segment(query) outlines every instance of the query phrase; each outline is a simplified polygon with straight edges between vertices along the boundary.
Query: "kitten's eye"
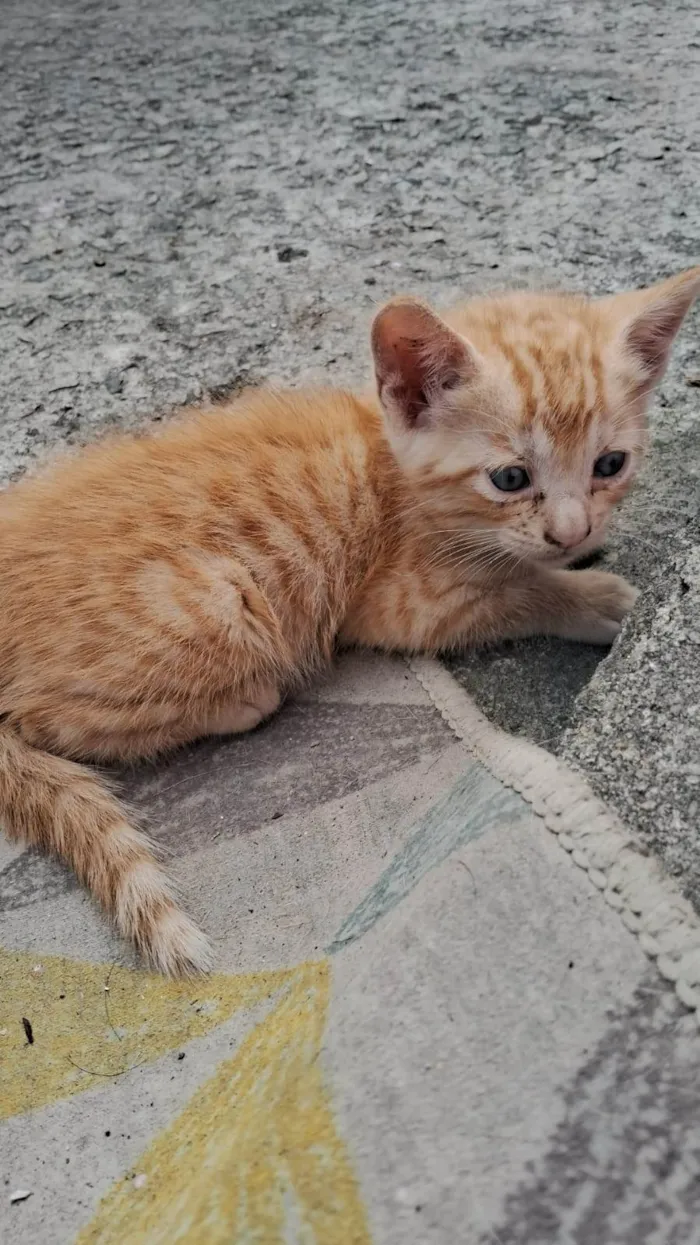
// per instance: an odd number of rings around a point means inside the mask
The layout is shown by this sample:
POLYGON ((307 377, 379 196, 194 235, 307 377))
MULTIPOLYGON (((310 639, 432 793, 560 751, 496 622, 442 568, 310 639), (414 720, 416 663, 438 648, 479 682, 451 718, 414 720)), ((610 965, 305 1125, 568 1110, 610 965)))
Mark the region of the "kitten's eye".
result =
POLYGON ((593 473, 596 478, 609 478, 619 474, 626 462, 626 454, 622 451, 612 451, 601 456, 595 461, 593 473))
POLYGON ((530 479, 526 470, 518 466, 509 466, 490 473, 490 478, 495 487, 501 491, 508 492, 515 492, 522 491, 530 485, 530 479))

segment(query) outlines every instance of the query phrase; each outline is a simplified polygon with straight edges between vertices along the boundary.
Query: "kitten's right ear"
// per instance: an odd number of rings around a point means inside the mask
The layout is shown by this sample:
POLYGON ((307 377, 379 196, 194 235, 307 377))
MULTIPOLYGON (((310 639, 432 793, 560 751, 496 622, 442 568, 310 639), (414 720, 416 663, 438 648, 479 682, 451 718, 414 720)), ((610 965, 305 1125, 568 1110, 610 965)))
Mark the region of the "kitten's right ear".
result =
POLYGON ((480 369, 477 355, 468 342, 448 327, 434 312, 417 300, 397 299, 387 304, 376 316, 372 325, 371 342, 379 399, 389 418, 405 430, 431 426, 439 420, 440 399, 446 392, 472 380, 480 369))

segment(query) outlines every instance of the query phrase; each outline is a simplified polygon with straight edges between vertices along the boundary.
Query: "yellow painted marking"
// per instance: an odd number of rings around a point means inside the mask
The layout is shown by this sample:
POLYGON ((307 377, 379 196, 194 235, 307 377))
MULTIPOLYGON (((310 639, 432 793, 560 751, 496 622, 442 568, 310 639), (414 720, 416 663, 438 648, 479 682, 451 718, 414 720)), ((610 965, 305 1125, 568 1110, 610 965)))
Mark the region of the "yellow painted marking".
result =
POLYGON ((246 1038, 234 1058, 224 1061, 175 1122, 160 1135, 134 1167, 146 1180, 137 1188, 129 1177, 115 1186, 102 1203, 92 1224, 78 1236, 78 1245, 176 1245, 371 1245, 365 1213, 345 1147, 337 1133, 319 1062, 329 991, 329 965, 325 962, 304 964, 292 971, 274 1007, 246 1038))
POLYGON ((59 957, 0 950, 0 1119, 25 1112, 105 1083, 105 1077, 119 1075, 213 1030, 240 1009, 249 1009, 273 995, 292 977, 295 969, 235 976, 215 975, 185 983, 168 982, 161 977, 103 964, 82 963, 59 957), (32 1027, 34 1042, 29 1046, 21 1018, 26 1017, 32 1027))

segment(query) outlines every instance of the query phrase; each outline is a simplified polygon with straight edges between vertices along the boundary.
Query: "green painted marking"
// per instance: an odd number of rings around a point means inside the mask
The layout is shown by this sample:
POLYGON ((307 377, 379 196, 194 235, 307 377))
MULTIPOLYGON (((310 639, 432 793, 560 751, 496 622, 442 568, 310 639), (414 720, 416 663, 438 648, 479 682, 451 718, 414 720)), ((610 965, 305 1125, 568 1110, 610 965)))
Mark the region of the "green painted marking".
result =
POLYGON ((520 796, 505 787, 475 761, 470 768, 441 800, 433 806, 419 822, 414 833, 357 907, 343 922, 327 949, 327 954, 335 953, 361 937, 413 890, 426 873, 439 865, 457 848, 484 835, 493 826, 506 820, 511 822, 532 815, 520 796))

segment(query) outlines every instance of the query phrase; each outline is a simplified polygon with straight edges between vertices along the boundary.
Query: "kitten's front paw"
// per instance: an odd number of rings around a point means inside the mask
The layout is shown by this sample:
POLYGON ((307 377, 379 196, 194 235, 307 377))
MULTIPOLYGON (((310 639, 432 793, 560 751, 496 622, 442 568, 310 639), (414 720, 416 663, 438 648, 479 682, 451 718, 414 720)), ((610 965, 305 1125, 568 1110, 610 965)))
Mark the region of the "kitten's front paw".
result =
POLYGON ((632 608, 640 591, 622 577, 612 573, 593 570, 570 572, 575 578, 576 593, 580 606, 575 616, 566 622, 566 637, 593 644, 610 645, 619 633, 622 621, 632 608))

